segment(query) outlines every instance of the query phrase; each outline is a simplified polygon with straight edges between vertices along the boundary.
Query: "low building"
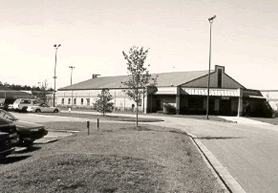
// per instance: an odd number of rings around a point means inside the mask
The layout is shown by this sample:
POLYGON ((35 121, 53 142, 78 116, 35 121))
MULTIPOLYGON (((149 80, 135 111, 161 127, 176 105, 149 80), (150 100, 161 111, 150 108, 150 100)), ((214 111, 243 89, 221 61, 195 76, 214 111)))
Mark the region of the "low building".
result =
POLYGON ((266 99, 274 111, 278 111, 278 90, 260 90, 262 94, 266 99))
MULTIPOLYGON (((157 90, 154 92, 145 96, 142 96, 143 100, 139 109, 147 113, 162 111, 165 104, 170 104, 175 108, 177 114, 205 114, 207 105, 207 97, 208 91, 207 87, 208 75, 208 71, 189 71, 185 72, 175 72, 152 74, 152 76, 157 77, 157 90)), ((263 96, 260 91, 248 89, 232 78, 232 77, 225 73, 225 67, 216 65, 214 70, 210 72, 209 109, 209 114, 226 115, 237 115, 241 116, 243 114, 258 116, 264 115, 268 111, 270 110, 268 105, 266 104, 266 100, 263 96)), ((102 89, 108 89, 114 98, 113 100, 115 109, 126 110, 134 108, 135 104, 123 91, 125 88, 122 82, 128 80, 128 76, 116 76, 98 77, 93 74, 92 78, 63 88, 58 89, 57 96, 57 104, 61 106, 68 106, 92 108, 94 103, 102 89)))

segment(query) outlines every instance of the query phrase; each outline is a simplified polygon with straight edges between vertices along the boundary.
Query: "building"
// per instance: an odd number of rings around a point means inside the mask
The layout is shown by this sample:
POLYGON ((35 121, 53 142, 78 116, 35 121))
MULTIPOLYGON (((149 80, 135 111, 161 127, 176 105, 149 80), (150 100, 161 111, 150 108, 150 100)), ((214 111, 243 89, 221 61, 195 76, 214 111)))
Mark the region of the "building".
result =
POLYGON ((278 90, 260 90, 262 94, 266 99, 274 111, 278 111, 278 90))
MULTIPOLYGON (((170 104, 175 108, 177 114, 205 114, 207 101, 207 87, 208 71, 188 71, 186 72, 175 72, 152 74, 152 76, 157 76, 157 90, 151 94, 142 97, 143 99, 139 110, 143 111, 147 113, 162 111, 164 104, 170 104)), ((225 67, 216 65, 214 70, 210 71, 210 87, 209 114, 225 115, 237 115, 241 116, 243 114, 258 116, 264 115, 268 111, 270 111, 269 106, 260 91, 248 89, 232 78, 232 77, 225 73, 225 67)), ((107 88, 114 97, 113 101, 116 109, 125 110, 130 110, 134 107, 135 103, 127 97, 127 95, 123 92, 124 86, 121 82, 128 80, 128 76, 116 76, 98 77, 93 74, 92 78, 63 88, 58 89, 57 96, 57 105, 68 107, 67 106, 91 108, 101 90, 107 88)))

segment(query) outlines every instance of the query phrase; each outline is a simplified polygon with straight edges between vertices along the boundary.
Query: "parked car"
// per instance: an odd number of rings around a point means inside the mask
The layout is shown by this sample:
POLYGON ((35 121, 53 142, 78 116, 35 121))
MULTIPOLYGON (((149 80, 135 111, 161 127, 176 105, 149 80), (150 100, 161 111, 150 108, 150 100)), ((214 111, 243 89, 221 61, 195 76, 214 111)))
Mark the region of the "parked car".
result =
POLYGON ((5 103, 3 109, 6 110, 13 110, 13 104, 5 103))
POLYGON ((3 159, 10 154, 15 150, 15 148, 14 146, 18 144, 18 138, 15 124, 10 123, 6 123, 6 120, 5 120, 0 117, 0 159, 3 159))
POLYGON ((50 106, 44 103, 40 103, 42 104, 35 105, 31 105, 29 106, 25 109, 24 110, 28 112, 34 112, 39 113, 43 112, 56 113, 60 112, 60 109, 57 107, 50 106))
POLYGON ((13 109, 16 110, 20 111, 24 111, 28 108, 27 107, 31 105, 31 106, 34 105, 42 103, 37 99, 29 99, 19 98, 15 100, 13 104, 13 109))
POLYGON ((0 109, 3 109, 4 108, 5 98, 0 98, 0 109))
POLYGON ((0 160, 5 159, 3 158, 7 158, 5 157, 9 155, 15 150, 15 147, 12 145, 10 135, 9 133, 0 132, 0 160))
POLYGON ((48 132, 45 128, 45 126, 40 124, 24 121, 18 119, 10 113, 0 109, 0 120, 7 123, 8 124, 14 124, 16 128, 16 132, 18 136, 19 144, 24 145, 32 145, 34 141, 41 138, 45 136, 48 132))

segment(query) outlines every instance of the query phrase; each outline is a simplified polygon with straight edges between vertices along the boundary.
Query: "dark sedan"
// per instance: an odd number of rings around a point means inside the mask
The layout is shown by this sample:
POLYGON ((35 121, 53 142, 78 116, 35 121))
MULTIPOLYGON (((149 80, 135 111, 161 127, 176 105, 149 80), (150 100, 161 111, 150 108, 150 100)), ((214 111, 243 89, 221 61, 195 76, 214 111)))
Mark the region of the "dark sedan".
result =
POLYGON ((40 124, 24 121, 22 121, 18 119, 10 113, 0 109, 0 119, 6 121, 6 123, 10 124, 14 124, 16 127, 16 131, 19 139, 19 143, 22 145, 26 145, 28 146, 33 144, 34 140, 40 139, 41 138, 48 134, 48 132, 45 128, 45 126, 40 124))
POLYGON ((11 154, 15 149, 14 146, 18 144, 18 138, 15 124, 5 122, 7 121, 5 120, 0 117, 0 160, 4 159, 7 155, 11 154))

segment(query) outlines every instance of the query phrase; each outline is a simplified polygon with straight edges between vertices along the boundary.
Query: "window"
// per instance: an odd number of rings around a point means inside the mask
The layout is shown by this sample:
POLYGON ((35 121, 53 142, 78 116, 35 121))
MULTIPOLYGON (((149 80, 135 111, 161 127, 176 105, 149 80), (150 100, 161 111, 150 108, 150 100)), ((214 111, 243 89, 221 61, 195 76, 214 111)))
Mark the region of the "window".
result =
POLYGON ((82 97, 81 100, 81 105, 83 105, 83 101, 84 102, 82 97))
POLYGON ((218 88, 221 88, 222 86, 222 69, 218 69, 218 88))
POLYGON ((74 98, 74 105, 76 105, 76 98, 74 98))
POLYGON ((68 99, 68 103, 69 105, 71 101, 69 97, 68 99))
POLYGON ((188 108, 194 110, 192 109, 197 110, 203 110, 203 98, 201 97, 193 97, 195 98, 191 97, 193 98, 188 98, 188 108))
POLYGON ((64 105, 64 99, 63 97, 61 101, 62 105, 64 105))
POLYGON ((23 100, 19 103, 22 104, 31 104, 31 100, 23 100))
POLYGON ((90 105, 90 98, 85 99, 87 100, 87 105, 90 105))

